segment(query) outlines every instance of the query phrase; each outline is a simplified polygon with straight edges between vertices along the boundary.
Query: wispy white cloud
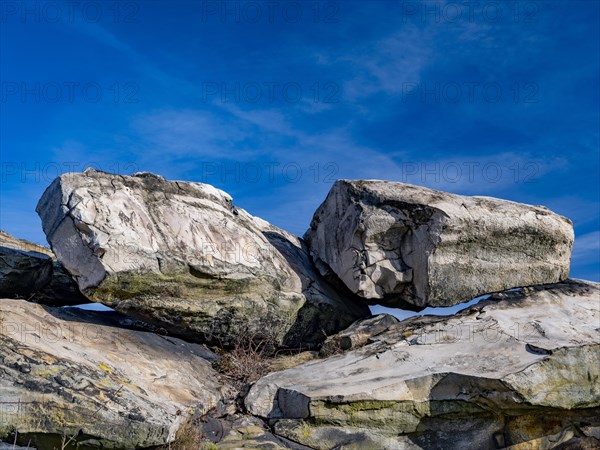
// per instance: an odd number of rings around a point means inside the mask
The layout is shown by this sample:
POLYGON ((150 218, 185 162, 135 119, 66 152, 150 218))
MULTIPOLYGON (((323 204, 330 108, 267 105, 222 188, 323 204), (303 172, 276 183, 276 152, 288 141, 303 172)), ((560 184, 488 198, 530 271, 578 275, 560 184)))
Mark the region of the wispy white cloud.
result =
POLYGON ((189 93, 199 91, 198 87, 180 76, 174 75, 172 71, 166 71, 141 52, 115 35, 104 27, 97 23, 83 23, 75 22, 73 26, 75 30, 103 45, 111 48, 117 51, 124 56, 130 67, 144 76, 148 76, 169 89, 175 89, 179 91, 189 93))
POLYGON ((351 48, 349 52, 339 56, 334 60, 343 64, 346 68, 347 78, 342 82, 344 87, 344 98, 350 101, 359 100, 378 93, 393 95, 401 94, 407 83, 419 83, 421 79, 421 73, 432 61, 434 54, 433 50, 432 33, 426 28, 421 28, 408 24, 400 31, 377 40, 364 43, 361 48, 351 48))
POLYGON ((598 213, 600 210, 600 203, 596 200, 583 198, 579 195, 569 193, 562 196, 551 198, 546 200, 546 206, 554 211, 567 217, 579 226, 588 224, 598 219, 598 213))
POLYGON ((600 262, 600 231, 594 231, 578 236, 576 235, 573 249, 572 258, 575 261, 579 264, 582 264, 596 262, 600 262))
POLYGON ((258 127, 261 133, 268 132, 287 135, 293 135, 295 131, 288 122, 283 112, 278 109, 252 109, 248 110, 240 108, 238 104, 224 103, 220 105, 222 109, 228 112, 236 118, 242 123, 246 125, 250 124, 258 127))
POLYGON ((233 157, 240 159, 244 159, 252 155, 238 147, 240 143, 249 136, 248 130, 244 130, 237 121, 227 121, 212 112, 189 109, 176 110, 172 109, 164 109, 141 114, 133 119, 131 126, 131 130, 138 147, 139 156, 143 158, 160 156, 166 161, 186 157, 190 158, 227 157, 227 151, 237 149, 233 157))

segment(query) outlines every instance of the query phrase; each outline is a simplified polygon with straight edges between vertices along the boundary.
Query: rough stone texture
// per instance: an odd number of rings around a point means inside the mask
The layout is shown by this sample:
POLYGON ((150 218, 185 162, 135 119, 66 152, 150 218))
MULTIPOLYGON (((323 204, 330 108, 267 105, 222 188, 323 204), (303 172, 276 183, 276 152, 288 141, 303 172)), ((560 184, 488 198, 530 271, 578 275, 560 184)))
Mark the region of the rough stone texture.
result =
POLYGON ((288 369, 318 358, 319 353, 315 351, 304 351, 304 352, 287 355, 279 355, 271 361, 269 367, 269 371, 272 372, 288 369))
POLYGON ((301 240, 234 206, 228 194, 207 184, 170 181, 156 175, 141 172, 130 177, 107 174, 88 169, 84 173, 63 175, 54 181, 45 192, 37 207, 47 238, 58 258, 77 281, 81 290, 92 300, 101 302, 125 313, 164 327, 170 334, 217 343, 227 343, 235 334, 258 335, 267 332, 279 343, 289 346, 314 345, 369 313, 367 307, 342 296, 326 283, 314 266, 305 245, 301 240))
MULTIPOLYGON (((285 437, 295 442, 300 442, 312 449, 328 449, 361 450, 365 449, 380 450, 386 449, 420 450, 419 446, 411 442, 409 438, 401 436, 387 437, 367 429, 350 426, 343 427, 326 425, 316 426, 311 425, 305 421, 287 419, 283 419, 276 422, 274 428, 277 435, 285 437)), ((463 449, 469 449, 468 445, 463 449)))
MULTIPOLYGON (((287 439, 273 434, 261 420, 255 417, 242 416, 234 419, 229 430, 223 438, 213 441, 216 442, 216 448, 226 450, 235 450, 245 448, 280 450, 286 449, 297 450, 310 450, 310 448, 296 443, 287 439)), ((204 448, 210 448, 208 445, 204 448)))
POLYGON ((0 246, 0 294, 4 297, 12 297, 16 296, 29 297, 50 283, 53 269, 53 263, 50 257, 41 253, 20 251, 8 247, 0 246))
POLYGON ((600 417, 600 284, 570 280, 559 284, 512 290, 497 294, 450 317, 430 316, 416 317, 391 325, 362 348, 265 376, 254 385, 244 401, 250 413, 275 420, 287 420, 275 426, 275 431, 302 444, 318 448, 330 448, 345 443, 351 433, 362 433, 365 442, 389 442, 385 445, 375 444, 369 448, 478 449, 509 448, 513 449, 554 448, 576 438, 598 443, 600 417), (408 440, 417 447, 407 446, 408 440))
POLYGON ((221 396, 216 375, 207 359, 214 359, 215 355, 201 346, 154 334, 112 327, 91 322, 88 314, 79 322, 74 309, 50 308, 20 300, 2 299, 0 303, 0 438, 11 443, 14 429, 18 430, 19 444, 26 445, 31 439, 31 445, 41 450, 59 448, 62 434, 75 435, 82 448, 90 448, 95 445, 113 449, 132 449, 165 444, 173 438, 182 421, 195 412, 205 413, 216 405, 221 396))
MULTIPOLYGON (((63 307, 60 311, 60 316, 63 320, 81 322, 102 325, 115 328, 121 328, 129 330, 151 332, 162 336, 166 336, 165 330, 152 324, 133 318, 115 311, 105 310, 98 311, 82 309, 78 307, 63 307)), ((217 354, 207 353, 204 357, 209 360, 214 360, 218 359, 217 354)))
POLYGON ((567 278, 574 235, 571 221, 540 206, 532 206, 486 197, 461 196, 396 182, 340 180, 334 184, 326 199, 316 212, 305 238, 321 272, 331 278, 337 277, 353 292, 373 303, 418 310, 428 306, 450 306, 489 293, 517 287, 563 281, 567 278))
MULTIPOLYGON (((563 415, 552 414, 532 416, 528 416, 525 422, 517 425, 523 429, 531 427, 519 436, 524 440, 517 444, 505 446, 506 440, 502 433, 494 433, 495 429, 502 426, 502 421, 494 422, 490 415, 487 419, 474 420, 469 423, 464 420, 437 422, 429 422, 428 427, 439 427, 435 432, 428 430, 421 434, 407 435, 386 435, 376 430, 346 425, 340 426, 323 424, 315 425, 303 420, 283 419, 276 422, 274 428, 275 434, 296 442, 302 442, 309 448, 321 450, 339 449, 374 450, 427 450, 431 449, 442 450, 450 449, 463 450, 475 449, 480 450, 545 450, 549 449, 564 450, 599 450, 600 440, 590 434, 588 427, 578 428, 588 420, 598 422, 594 415, 600 411, 596 409, 575 414, 567 412, 563 415)), ((514 430, 516 426, 508 421, 510 427, 514 430)))
POLYGON ((75 305, 89 302, 80 292, 77 285, 59 262, 55 260, 52 252, 49 248, 20 239, 14 237, 0 230, 0 297, 14 298, 18 297, 53 306, 75 305))
POLYGON ((338 353, 361 347, 368 343, 373 338, 387 330, 393 325, 398 324, 398 319, 393 316, 386 314, 380 314, 369 318, 358 320, 345 330, 327 338, 320 350, 320 356, 325 357, 338 353))
POLYGON ((50 248, 23 239, 17 238, 8 233, 4 231, 0 230, 0 246, 6 247, 24 252, 33 252, 42 254, 53 258, 54 256, 50 248))
POLYGON ((289 447, 283 446, 281 441, 267 430, 263 423, 258 419, 250 417, 243 417, 234 423, 231 431, 223 439, 218 442, 218 449, 229 449, 233 450, 241 448, 262 448, 266 449, 281 450, 289 447))

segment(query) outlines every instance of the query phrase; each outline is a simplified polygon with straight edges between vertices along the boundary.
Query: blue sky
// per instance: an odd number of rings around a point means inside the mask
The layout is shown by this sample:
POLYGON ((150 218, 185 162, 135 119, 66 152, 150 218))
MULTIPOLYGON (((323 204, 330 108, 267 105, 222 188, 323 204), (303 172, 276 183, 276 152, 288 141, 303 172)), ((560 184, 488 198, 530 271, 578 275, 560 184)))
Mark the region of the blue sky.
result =
POLYGON ((0 76, 2 83, 0 130, 2 176, 0 228, 17 236, 44 243, 40 222, 34 210, 41 193, 58 173, 92 166, 112 172, 154 171, 169 178, 207 182, 231 193, 236 204, 296 234, 302 234, 336 178, 373 178, 409 182, 457 193, 494 196, 547 207, 574 220, 576 237, 571 276, 600 281, 600 182, 599 117, 600 10, 598 1, 558 1, 484 2, 468 7, 462 2, 343 1, 333 2, 204 2, 200 1, 82 2, 72 8, 61 2, 0 2, 0 76))

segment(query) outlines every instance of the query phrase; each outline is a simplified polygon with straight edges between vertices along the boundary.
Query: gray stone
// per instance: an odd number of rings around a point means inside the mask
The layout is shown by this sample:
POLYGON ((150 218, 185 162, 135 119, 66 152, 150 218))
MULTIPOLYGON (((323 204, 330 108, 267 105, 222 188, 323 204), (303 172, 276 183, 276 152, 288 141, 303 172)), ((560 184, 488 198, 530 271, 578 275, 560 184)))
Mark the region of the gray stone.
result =
POLYGON ((300 445, 281 437, 274 435, 262 421, 256 417, 242 416, 234 420, 228 433, 221 439, 217 441, 216 448, 226 450, 235 450, 245 448, 281 450, 285 449, 298 450, 310 450, 310 448, 300 445))
POLYGON ((358 320, 345 330, 327 338, 320 350, 320 356, 324 357, 350 350, 362 347, 378 335, 388 330, 389 328, 398 323, 398 319, 393 316, 386 314, 380 314, 369 318, 358 320))
POLYGON ((118 328, 92 322, 86 313, 83 321, 78 321, 75 311, 62 308, 51 308, 20 300, 1 299, 0 305, 0 439, 6 440, 16 429, 20 445, 30 444, 40 450, 59 449, 62 436, 76 436, 76 442, 98 442, 103 448, 126 449, 163 445, 173 440, 180 425, 194 413, 204 414, 216 405, 221 396, 217 375, 208 359, 214 359, 214 354, 201 346, 149 333, 118 328))
POLYGON ((359 318, 369 315, 368 308, 352 298, 343 297, 320 276, 301 240, 234 206, 229 195, 209 185, 198 183, 168 181, 157 175, 140 173, 130 177, 108 174, 88 169, 84 173, 66 174, 55 180, 44 193, 37 207, 47 238, 59 260, 76 280, 81 290, 92 300, 101 302, 119 311, 162 327, 171 334, 191 339, 226 344, 237 334, 272 339, 278 344, 295 347, 317 345, 330 335, 346 327, 359 318))
MULTIPOLYGON (((352 428, 360 428, 378 436, 398 440, 400 449, 407 438, 421 449, 501 448, 548 448, 549 442, 564 442, 556 436, 568 437, 571 429, 582 430, 587 427, 590 439, 600 423, 600 284, 570 280, 563 283, 509 291, 497 294, 450 317, 428 316, 411 318, 391 326, 362 348, 267 375, 252 387, 245 400, 248 410, 253 414, 273 420, 303 419, 291 428, 306 426, 306 439, 297 441, 310 447, 315 438, 319 442, 327 429, 314 430, 310 427, 341 427, 344 435, 352 428), (309 412, 301 416, 288 404, 301 398, 301 410, 309 412)), ((284 436, 300 435, 287 431, 284 436)))
POLYGON ((56 261, 52 252, 49 248, 20 239, 14 237, 7 233, 0 230, 0 297, 13 298, 24 298, 36 302, 54 306, 63 306, 80 304, 90 302, 80 293, 77 285, 59 262, 56 261))
POLYGON ((572 222, 540 206, 531 206, 488 197, 461 196, 396 182, 340 180, 334 184, 326 199, 316 212, 305 238, 321 272, 331 278, 338 278, 353 292, 372 303, 417 310, 430 306, 450 306, 486 294, 516 287, 564 281, 568 276, 571 251, 574 237, 572 222))
POLYGON ((52 259, 49 257, 40 253, 19 251, 1 245, 0 250, 0 295, 4 297, 12 297, 16 296, 29 297, 49 284, 52 276, 53 266, 52 259))
POLYGON ((411 442, 409 438, 402 436, 390 437, 381 435, 371 430, 357 427, 349 426, 314 425, 300 420, 283 419, 276 422, 274 428, 277 435, 283 436, 295 442, 300 442, 312 449, 327 450, 331 449, 358 450, 421 450, 419 446, 411 442))

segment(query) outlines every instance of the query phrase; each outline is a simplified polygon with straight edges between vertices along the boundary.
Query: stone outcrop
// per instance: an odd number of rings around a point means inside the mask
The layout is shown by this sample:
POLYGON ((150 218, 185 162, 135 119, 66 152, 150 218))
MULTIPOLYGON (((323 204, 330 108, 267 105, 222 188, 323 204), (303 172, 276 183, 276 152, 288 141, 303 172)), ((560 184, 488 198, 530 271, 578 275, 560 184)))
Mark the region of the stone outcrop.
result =
POLYGON ((29 300, 53 306, 74 305, 89 302, 80 292, 77 285, 59 262, 55 259, 53 254, 49 248, 16 238, 0 230, 0 297, 13 298, 25 298, 29 300))
POLYGON ((393 316, 386 314, 381 314, 368 318, 359 320, 346 329, 332 336, 329 336, 323 344, 320 350, 320 355, 324 357, 361 347, 368 343, 372 338, 384 332, 391 326, 398 323, 398 319, 393 316))
POLYGON ((574 236, 571 221, 540 206, 531 206, 488 197, 461 196, 406 184, 382 181, 357 181, 341 180, 334 184, 326 199, 316 212, 305 238, 318 267, 326 276, 340 280, 353 292, 370 302, 388 306, 419 310, 427 306, 451 306, 485 294, 517 287, 559 282, 567 279, 574 236))
POLYGON ((13 431, 18 431, 18 444, 32 446, 40 450, 59 449, 62 436, 73 437, 82 448, 132 449, 166 444, 172 440, 181 424, 192 414, 204 414, 216 405, 221 396, 216 374, 209 363, 217 357, 202 346, 155 334, 113 327, 91 321, 89 314, 80 320, 75 309, 50 308, 20 300, 1 299, 0 304, 0 441, 13 442, 13 431))
POLYGON ((0 442, 23 444, 41 450, 61 448, 61 436, 73 437, 79 448, 143 449, 168 444, 175 448, 209 448, 461 450, 466 449, 600 449, 600 284, 567 279, 574 231, 570 221, 546 209, 492 198, 460 196, 404 184, 380 181, 336 181, 302 240, 236 207, 228 194, 206 184, 165 180, 156 174, 113 175, 88 169, 83 173, 62 175, 49 186, 36 207, 52 250, 0 234, 0 294, 61 305, 60 297, 69 297, 68 284, 87 299, 109 305, 117 311, 82 311, 77 308, 53 308, 15 299, 0 299, 0 442), (370 316, 367 304, 375 304, 419 310, 429 306, 451 306, 485 294, 492 295, 451 316, 419 316, 400 321, 389 314, 370 316), (194 341, 215 345, 219 356, 194 341), (301 353, 280 347, 302 348, 301 353))
POLYGON ((312 448, 462 449, 467 448, 487 449, 574 448, 578 445, 600 446, 600 284, 570 280, 563 283, 512 290, 496 294, 450 317, 424 316, 393 323, 370 336, 361 348, 264 376, 252 387, 244 402, 251 413, 271 420, 276 434, 312 448))
POLYGON ((63 175, 55 180, 44 193, 37 207, 47 238, 59 260, 78 283, 80 290, 92 300, 101 302, 119 311, 162 327, 170 334, 196 340, 225 344, 234 336, 241 334, 271 339, 282 345, 295 347, 317 345, 328 335, 343 329, 357 319, 369 315, 367 307, 329 286, 317 271, 302 241, 233 205, 231 196, 207 184, 171 181, 150 173, 138 173, 131 177, 107 174, 89 169, 83 173, 63 175))

